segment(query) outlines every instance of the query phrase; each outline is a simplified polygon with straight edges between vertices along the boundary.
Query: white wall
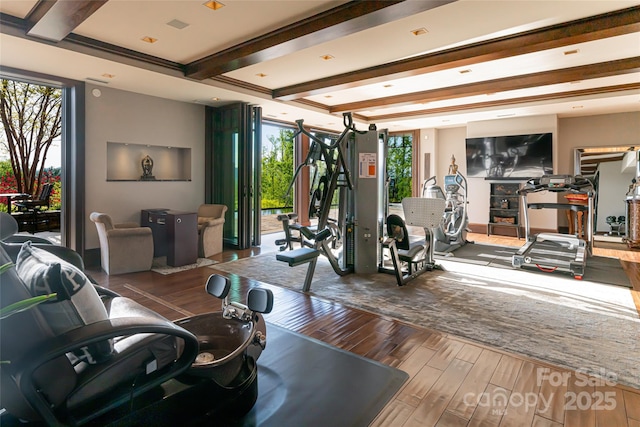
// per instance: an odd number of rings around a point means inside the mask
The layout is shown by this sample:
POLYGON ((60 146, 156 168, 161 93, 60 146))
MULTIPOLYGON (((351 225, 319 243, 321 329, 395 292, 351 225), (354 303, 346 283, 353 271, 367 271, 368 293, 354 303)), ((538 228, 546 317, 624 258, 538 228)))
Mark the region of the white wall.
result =
POLYGON ((419 173, 418 182, 420 183, 420 187, 414 191, 414 195, 421 196, 424 188, 424 181, 432 176, 436 175, 438 162, 436 157, 438 148, 436 143, 437 139, 436 133, 436 129, 430 128, 432 129, 422 129, 418 132, 419 144, 417 144, 418 148, 418 157, 419 173), (425 155, 428 155, 428 165, 424 164, 427 163, 425 155))
MULTIPOLYGON (((436 174, 440 182, 442 178, 448 171, 452 155, 454 155, 460 172, 467 177, 465 139, 474 137, 514 135, 533 133, 544 133, 549 132, 553 134, 554 154, 554 170, 557 163, 556 147, 558 122, 555 115, 527 117, 476 122, 470 123, 465 127, 442 129, 437 131, 434 151, 437 159, 436 174)), ((474 224, 487 224, 489 220, 489 209, 490 181, 480 178, 468 178, 468 196, 469 204, 468 209, 469 223, 474 224)), ((555 229, 557 225, 557 213, 549 210, 530 211, 530 224, 532 228, 555 229)), ((545 193, 533 194, 529 199, 530 202, 554 202, 558 199, 555 194, 545 193)))
POLYGON ((87 85, 86 108, 86 249, 100 248, 95 225, 87 218, 92 211, 108 213, 115 222, 140 222, 140 210, 148 208, 167 208, 176 210, 194 212, 204 200, 204 163, 205 111, 204 106, 178 102, 99 86, 101 97, 92 96, 92 89, 97 86, 87 85), (191 148, 191 181, 161 182, 107 182, 107 142, 125 142, 137 144, 191 148))
POLYGON ((640 112, 632 112, 624 113, 559 119, 559 133, 560 149, 558 153, 558 173, 565 174, 574 174, 574 149, 576 148, 630 145, 640 146, 640 112))
MULTIPOLYGON (((622 113, 580 117, 564 118, 559 120, 559 138, 558 169, 560 174, 574 174, 574 152, 576 148, 618 146, 631 145, 640 146, 640 112, 622 113)), ((609 178, 601 176, 599 182, 600 187, 599 205, 602 206, 602 200, 611 196, 611 206, 616 212, 620 211, 620 199, 627 191, 633 174, 624 176, 620 174, 620 164, 618 164, 618 180, 613 173, 609 178)), ((598 208, 597 231, 608 231, 609 227, 605 224, 606 211, 598 208)), ((617 216, 623 214, 624 210, 620 214, 610 213, 617 216)))
MULTIPOLYGON (((528 133, 553 132, 555 174, 574 174, 574 148, 631 145, 640 146, 640 112, 623 113, 569 118, 557 118, 553 115, 495 120, 469 123, 467 127, 440 129, 435 132, 435 139, 421 149, 421 152, 430 150, 436 162, 435 174, 440 180, 447 173, 452 153, 456 157, 460 172, 466 175, 465 138, 470 137, 512 135, 528 133)), ((481 178, 470 178, 469 183, 469 219, 471 224, 487 224, 489 217, 489 182, 481 178)), ((562 211, 555 213, 551 210, 530 211, 531 227, 550 230, 567 224, 566 213, 562 211)), ((553 202, 559 199, 554 193, 543 192, 529 196, 529 202, 544 201, 553 202)), ((622 187, 611 191, 615 194, 625 193, 631 178, 623 176, 614 187, 622 187)), ((420 135, 432 135, 431 129, 422 129, 420 135)), ((599 221, 604 220, 603 215, 599 214, 599 221)), ((421 138, 420 142, 422 146, 425 140, 421 138)), ((602 190, 601 195, 608 190, 602 190)), ((609 185, 605 182, 605 189, 609 185)))

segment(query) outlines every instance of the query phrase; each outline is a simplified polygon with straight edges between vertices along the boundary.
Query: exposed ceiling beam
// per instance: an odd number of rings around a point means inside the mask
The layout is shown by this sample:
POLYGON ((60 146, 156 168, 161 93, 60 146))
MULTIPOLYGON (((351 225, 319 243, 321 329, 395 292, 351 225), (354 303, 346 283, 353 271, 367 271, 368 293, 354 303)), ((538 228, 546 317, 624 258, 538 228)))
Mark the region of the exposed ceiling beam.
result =
POLYGON ((201 80, 251 65, 273 59, 322 43, 341 38, 347 35, 426 11, 456 1, 449 0, 354 0, 308 18, 242 43, 230 48, 187 64, 185 75, 190 78, 201 80))
POLYGON ((395 105, 403 105, 453 99, 464 97, 557 84, 632 73, 640 71, 640 56, 619 60, 562 69, 529 74, 468 84, 393 96, 335 105, 329 108, 330 113, 337 113, 351 111, 361 111, 395 105))
POLYGON ((516 56, 543 50, 561 47, 583 42, 596 40, 640 31, 640 6, 539 29, 502 38, 424 55, 334 76, 280 88, 273 91, 273 98, 284 100, 293 100, 308 96, 367 85, 384 81, 412 76, 516 56))
POLYGON ((545 101, 556 101, 569 98, 575 98, 585 96, 603 94, 609 94, 617 92, 636 91, 640 91, 640 83, 631 83, 629 84, 617 85, 571 91, 559 92, 523 97, 465 104, 459 104, 445 107, 431 108, 399 113, 383 114, 365 117, 365 121, 372 122, 385 120, 404 119, 414 117, 420 117, 435 114, 444 114, 473 109, 492 108, 513 105, 545 101))
POLYGON ((25 19, 28 24, 27 35, 37 37, 52 41, 59 42, 73 31, 78 26, 109 0, 39 0, 25 19))

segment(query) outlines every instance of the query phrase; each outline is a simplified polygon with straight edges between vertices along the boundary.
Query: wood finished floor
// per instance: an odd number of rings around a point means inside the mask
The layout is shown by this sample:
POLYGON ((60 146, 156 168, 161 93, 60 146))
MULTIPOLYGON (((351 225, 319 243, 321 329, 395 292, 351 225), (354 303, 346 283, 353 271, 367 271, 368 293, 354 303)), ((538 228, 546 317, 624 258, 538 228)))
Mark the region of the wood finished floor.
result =
MULTIPOLYGON (((585 379, 583 375, 468 341, 457 337, 414 326, 297 292, 232 275, 234 299, 245 295, 249 288, 259 285, 269 287, 275 293, 274 311, 264 317, 267 321, 320 340, 353 353, 402 369, 410 375, 409 379, 373 422, 373 426, 397 427, 430 426, 519 426, 640 427, 640 391, 598 379, 585 379)), ((166 276, 151 272, 109 276, 95 269, 88 271, 99 284, 132 298, 172 320, 219 309, 219 301, 205 296, 203 289, 206 278, 215 271, 206 267, 166 276)), ((633 282, 636 305, 640 308, 640 253, 597 248, 595 254, 619 257, 626 260, 624 268, 633 282)), ((240 251, 229 250, 210 258, 222 262, 272 251, 274 246, 264 241, 263 248, 240 251)), ((522 240, 472 234, 468 240, 515 246, 522 246, 522 240)))

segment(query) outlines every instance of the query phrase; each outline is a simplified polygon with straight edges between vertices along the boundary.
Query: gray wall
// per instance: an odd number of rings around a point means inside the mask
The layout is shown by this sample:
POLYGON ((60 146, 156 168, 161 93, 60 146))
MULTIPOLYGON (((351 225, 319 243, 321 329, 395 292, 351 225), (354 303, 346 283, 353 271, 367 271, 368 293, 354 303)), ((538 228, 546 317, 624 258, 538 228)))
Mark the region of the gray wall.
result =
POLYGON ((95 225, 87 218, 92 211, 108 213, 115 222, 140 222, 140 210, 148 208, 164 208, 193 212, 204 200, 204 163, 205 115, 204 106, 179 102, 99 86, 101 94, 98 98, 91 93, 94 86, 88 85, 86 93, 86 233, 86 249, 100 248, 95 225), (161 182, 149 182, 127 181, 107 182, 107 142, 117 142, 166 147, 191 148, 191 181, 161 182))

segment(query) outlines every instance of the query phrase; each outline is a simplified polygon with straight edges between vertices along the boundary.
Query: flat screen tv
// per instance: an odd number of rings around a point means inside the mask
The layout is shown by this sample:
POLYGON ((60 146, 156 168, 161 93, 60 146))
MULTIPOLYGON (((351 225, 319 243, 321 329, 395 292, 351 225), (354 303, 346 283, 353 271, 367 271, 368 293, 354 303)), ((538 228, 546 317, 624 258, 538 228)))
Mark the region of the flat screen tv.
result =
POLYGON ((553 160, 552 133, 541 133, 539 134, 532 134, 508 136, 466 138, 466 150, 467 172, 468 177, 483 177, 487 179, 527 179, 553 173, 553 160))

